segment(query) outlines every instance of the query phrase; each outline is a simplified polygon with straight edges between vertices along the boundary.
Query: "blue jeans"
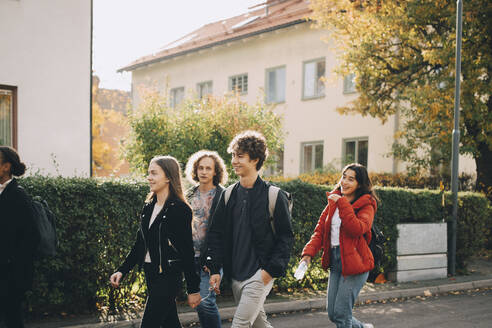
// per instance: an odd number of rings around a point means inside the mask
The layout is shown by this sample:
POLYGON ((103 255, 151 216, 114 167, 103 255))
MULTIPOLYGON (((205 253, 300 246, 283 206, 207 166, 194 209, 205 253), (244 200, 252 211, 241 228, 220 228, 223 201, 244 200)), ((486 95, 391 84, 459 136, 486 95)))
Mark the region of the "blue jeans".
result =
POLYGON ((330 271, 327 298, 327 310, 330 321, 336 324, 336 328, 363 328, 363 324, 352 316, 352 310, 355 302, 360 291, 368 277, 368 272, 356 275, 342 276, 342 268, 340 250, 339 246, 331 249, 330 271))
POLYGON ((216 297, 215 292, 209 290, 210 285, 209 283, 210 277, 209 273, 204 271, 199 262, 199 258, 195 258, 195 267, 197 272, 200 276, 200 294, 202 301, 198 307, 196 308, 200 323, 201 327, 206 328, 221 328, 221 320, 220 316, 216 302, 216 297))

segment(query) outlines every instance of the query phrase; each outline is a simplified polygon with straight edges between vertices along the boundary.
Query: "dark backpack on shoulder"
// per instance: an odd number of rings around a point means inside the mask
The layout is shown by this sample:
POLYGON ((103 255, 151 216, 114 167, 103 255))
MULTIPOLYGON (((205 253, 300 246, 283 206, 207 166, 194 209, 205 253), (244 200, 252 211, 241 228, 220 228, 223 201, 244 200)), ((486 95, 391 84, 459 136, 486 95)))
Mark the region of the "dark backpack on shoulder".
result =
POLYGON ((371 228, 372 239, 368 245, 373 255, 374 259, 374 268, 369 273, 368 281, 373 282, 380 273, 384 254, 384 244, 385 238, 383 233, 378 227, 374 221, 371 228))
POLYGON ((32 203, 34 214, 35 223, 40 236, 40 241, 36 250, 36 256, 42 257, 55 256, 58 245, 58 240, 56 230, 56 218, 55 214, 51 211, 46 201, 38 196, 32 197, 32 203))

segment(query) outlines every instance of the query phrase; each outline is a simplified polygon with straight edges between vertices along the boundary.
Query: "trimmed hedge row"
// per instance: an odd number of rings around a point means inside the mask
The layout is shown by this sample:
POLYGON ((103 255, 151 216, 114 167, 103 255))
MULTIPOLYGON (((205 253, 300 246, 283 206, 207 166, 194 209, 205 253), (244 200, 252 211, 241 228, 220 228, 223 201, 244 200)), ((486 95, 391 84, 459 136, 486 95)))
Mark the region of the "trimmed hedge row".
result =
MULTIPOLYGON (((442 204, 442 194, 438 191, 422 189, 386 188, 375 188, 380 200, 375 220, 386 237, 385 256, 382 263, 384 272, 388 272, 396 267, 396 242, 398 237, 397 224, 402 223, 449 222, 451 218, 452 202, 450 193, 444 193, 445 201, 444 208, 442 204)), ((308 272, 307 278, 299 284, 293 277, 293 271, 299 261, 301 252, 305 244, 309 239, 317 223, 318 218, 326 203, 325 191, 330 191, 332 187, 308 184, 298 180, 294 180, 277 184, 294 195, 293 220, 295 239, 293 254, 290 264, 291 268, 286 277, 276 281, 277 286, 282 289, 296 286, 307 287, 315 289, 326 288, 327 273, 321 269, 320 256, 316 257, 314 264, 308 272)), ((459 192, 457 232, 457 270, 461 272, 466 271, 467 260, 484 248, 491 235, 492 227, 492 209, 487 199, 483 194, 468 192, 459 192)))
MULTIPOLYGON (((80 178, 50 178, 37 176, 21 179, 20 184, 32 195, 38 195, 44 198, 58 217, 57 227, 60 243, 59 253, 56 257, 37 260, 34 287, 28 298, 30 312, 34 314, 49 313, 76 313, 92 311, 102 307, 114 308, 143 302, 144 286, 142 274, 134 272, 128 276, 120 289, 116 290, 110 288, 108 281, 109 276, 126 255, 134 240, 138 224, 138 215, 148 189, 146 183, 131 181, 102 181, 80 178)), ((377 190, 381 200, 376 219, 387 237, 384 267, 387 272, 395 265, 397 232, 396 224, 402 222, 434 222, 448 219, 451 208, 449 194, 446 200, 446 206, 441 209, 441 197, 438 192, 425 190, 407 190, 395 188, 382 188, 377 190)), ((295 244, 287 276, 276 281, 275 290, 287 290, 298 287, 325 288, 327 273, 321 270, 319 255, 308 272, 307 278, 300 283, 292 277, 304 245, 309 239, 326 201, 325 193, 330 187, 309 184, 299 180, 277 183, 282 188, 294 196, 293 225, 295 236, 295 244)), ((459 195, 459 208, 457 254, 458 268, 465 268, 467 259, 483 247, 490 233, 492 210, 484 195, 466 192, 459 195)))
MULTIPOLYGON (((374 186, 383 187, 397 187, 417 189, 421 189, 425 188, 430 189, 439 189, 441 180, 446 190, 450 190, 450 182, 451 180, 449 175, 433 176, 419 174, 411 175, 404 173, 390 174, 392 173, 381 173, 369 172, 370 179, 374 186)), ((285 182, 298 179, 306 183, 324 185, 334 185, 340 180, 340 172, 328 172, 316 171, 311 173, 303 173, 296 178, 279 176, 269 177, 270 180, 274 182, 285 182)), ((474 190, 474 177, 469 174, 462 173, 459 177, 459 190, 465 191, 470 191, 474 190)))

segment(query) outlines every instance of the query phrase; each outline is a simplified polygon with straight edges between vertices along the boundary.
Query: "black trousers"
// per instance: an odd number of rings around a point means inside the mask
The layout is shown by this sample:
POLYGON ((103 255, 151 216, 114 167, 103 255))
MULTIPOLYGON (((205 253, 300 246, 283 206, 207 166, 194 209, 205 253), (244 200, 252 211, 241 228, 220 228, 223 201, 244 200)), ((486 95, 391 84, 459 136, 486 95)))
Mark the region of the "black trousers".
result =
POLYGON ((162 274, 158 274, 158 266, 150 263, 144 263, 144 271, 146 280, 148 296, 140 328, 182 328, 179 320, 175 301, 178 289, 181 285, 181 273, 173 271, 162 274))
POLYGON ((0 298, 0 328, 6 327, 9 328, 24 328, 22 313, 22 303, 25 297, 25 292, 16 288, 15 287, 13 282, 8 279, 0 279, 0 295, 2 295, 0 298))

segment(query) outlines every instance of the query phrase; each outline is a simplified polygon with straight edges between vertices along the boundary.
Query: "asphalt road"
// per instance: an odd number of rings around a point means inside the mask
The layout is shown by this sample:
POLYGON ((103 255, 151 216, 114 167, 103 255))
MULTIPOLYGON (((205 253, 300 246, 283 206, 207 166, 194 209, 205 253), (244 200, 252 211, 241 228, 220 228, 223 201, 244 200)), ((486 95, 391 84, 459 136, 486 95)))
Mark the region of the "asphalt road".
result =
MULTIPOLYGON (((401 301, 369 304, 357 306, 354 311, 354 315, 363 322, 372 322, 376 328, 388 327, 399 327, 412 328, 429 327, 436 328, 440 327, 451 328, 492 328, 492 289, 486 289, 435 296, 415 298, 401 301)), ((329 320, 325 311, 303 312, 269 316, 270 323, 276 328, 299 328, 336 327, 329 320)), ((223 323, 222 328, 229 328, 231 323, 223 323)))

